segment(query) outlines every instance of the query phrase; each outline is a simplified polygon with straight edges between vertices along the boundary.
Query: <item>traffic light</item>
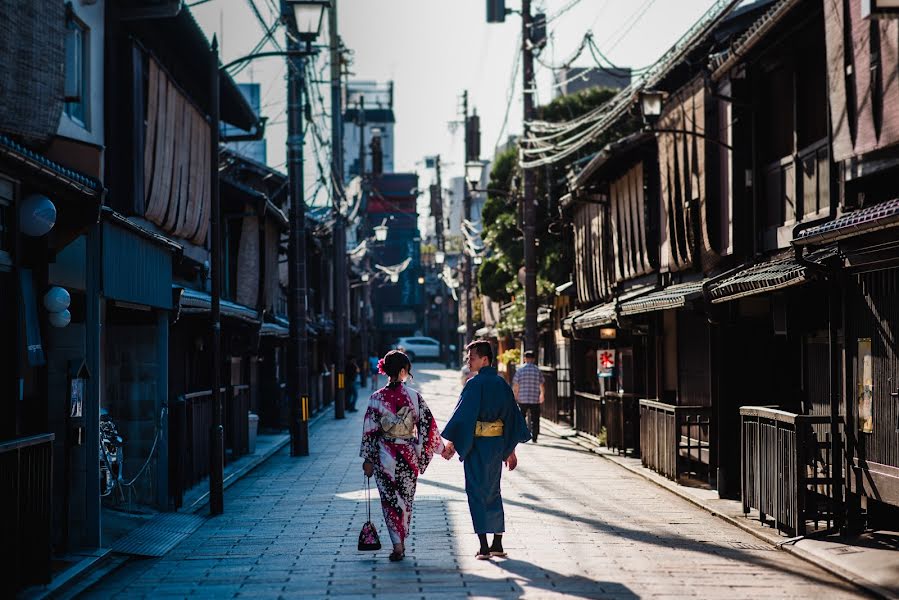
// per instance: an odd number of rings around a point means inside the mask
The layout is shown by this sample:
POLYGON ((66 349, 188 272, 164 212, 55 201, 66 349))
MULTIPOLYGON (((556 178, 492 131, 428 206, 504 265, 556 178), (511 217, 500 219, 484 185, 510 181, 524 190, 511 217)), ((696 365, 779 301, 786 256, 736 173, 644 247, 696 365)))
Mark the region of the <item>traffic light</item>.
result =
POLYGON ((487 23, 500 23, 504 22, 506 13, 505 4, 505 0, 486 0, 487 18, 487 23))

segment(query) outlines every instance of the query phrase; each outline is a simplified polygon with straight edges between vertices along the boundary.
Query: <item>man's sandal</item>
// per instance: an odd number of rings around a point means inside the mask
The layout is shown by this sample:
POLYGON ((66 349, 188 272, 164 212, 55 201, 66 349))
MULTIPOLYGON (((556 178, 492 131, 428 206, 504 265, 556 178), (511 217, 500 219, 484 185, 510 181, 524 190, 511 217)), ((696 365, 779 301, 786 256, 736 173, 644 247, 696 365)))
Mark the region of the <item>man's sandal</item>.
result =
POLYGON ((490 552, 490 556, 495 557, 503 557, 501 558, 507 557, 507 553, 505 551, 501 550, 492 550, 491 548, 490 552))
POLYGON ((489 550, 483 549, 479 549, 479 550, 475 557, 479 560, 488 560, 491 558, 491 554, 489 550))

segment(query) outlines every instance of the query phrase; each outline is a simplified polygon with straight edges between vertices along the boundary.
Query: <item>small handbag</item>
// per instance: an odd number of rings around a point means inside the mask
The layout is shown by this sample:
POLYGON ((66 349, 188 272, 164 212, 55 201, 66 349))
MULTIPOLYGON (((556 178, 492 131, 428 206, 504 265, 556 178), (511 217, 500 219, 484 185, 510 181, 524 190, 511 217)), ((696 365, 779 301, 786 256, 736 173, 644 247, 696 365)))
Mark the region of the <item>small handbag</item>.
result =
POLYGON ((371 519, 370 479, 371 478, 365 477, 367 503, 368 511, 368 520, 363 526, 358 538, 358 551, 375 551, 381 549, 381 544, 378 533, 371 519))

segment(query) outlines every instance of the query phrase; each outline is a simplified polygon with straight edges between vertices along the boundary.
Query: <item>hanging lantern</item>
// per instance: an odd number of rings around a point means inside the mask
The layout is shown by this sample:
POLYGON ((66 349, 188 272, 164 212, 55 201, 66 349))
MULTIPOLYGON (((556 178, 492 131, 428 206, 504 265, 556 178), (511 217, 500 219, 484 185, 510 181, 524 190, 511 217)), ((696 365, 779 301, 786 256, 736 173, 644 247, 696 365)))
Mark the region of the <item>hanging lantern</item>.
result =
POLYGON ((57 216, 56 207, 48 197, 41 194, 30 194, 24 199, 19 208, 19 227, 21 232, 32 237, 40 237, 49 232, 55 224, 57 216))
POLYGON ((69 308, 71 301, 70 293, 64 288, 57 286, 53 286, 48 290, 43 299, 43 303, 47 311, 54 313, 61 312, 69 308))
POLYGON ((66 327, 71 321, 71 312, 67 309, 60 312, 52 312, 48 313, 48 321, 53 327, 62 328, 66 327))

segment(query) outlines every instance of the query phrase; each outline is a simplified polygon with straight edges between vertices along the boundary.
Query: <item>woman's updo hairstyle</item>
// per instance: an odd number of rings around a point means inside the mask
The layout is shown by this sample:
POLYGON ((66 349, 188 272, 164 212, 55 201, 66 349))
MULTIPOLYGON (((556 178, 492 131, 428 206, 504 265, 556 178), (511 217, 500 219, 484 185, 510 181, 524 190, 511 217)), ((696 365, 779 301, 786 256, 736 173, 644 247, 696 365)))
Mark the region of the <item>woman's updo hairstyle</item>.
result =
POLYGON ((403 352, 398 350, 392 350, 386 354, 383 360, 383 368, 388 377, 395 380, 404 367, 410 375, 412 369, 411 362, 407 355, 403 352))

